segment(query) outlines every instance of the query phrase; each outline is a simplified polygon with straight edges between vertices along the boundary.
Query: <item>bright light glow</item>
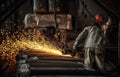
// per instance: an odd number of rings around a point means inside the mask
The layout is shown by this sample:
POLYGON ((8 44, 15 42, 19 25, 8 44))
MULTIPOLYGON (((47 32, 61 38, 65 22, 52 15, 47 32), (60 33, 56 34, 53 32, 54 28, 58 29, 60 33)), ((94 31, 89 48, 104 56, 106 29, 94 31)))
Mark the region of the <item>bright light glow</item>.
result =
POLYGON ((15 62, 15 58, 16 54, 18 54, 20 50, 24 50, 29 49, 29 50, 34 52, 34 51, 47 53, 56 55, 57 56, 65 56, 70 57, 70 55, 63 55, 61 51, 63 50, 53 44, 49 41, 45 40, 44 36, 42 35, 38 36, 40 37, 36 36, 28 37, 29 36, 28 33, 24 32, 25 33, 19 33, 19 31, 17 35, 14 34, 6 37, 6 39, 2 41, 2 44, 0 46, 0 57, 1 55, 0 61, 6 61, 6 63, 4 67, 5 69, 7 65, 8 67, 9 65, 9 68, 14 66, 15 62))

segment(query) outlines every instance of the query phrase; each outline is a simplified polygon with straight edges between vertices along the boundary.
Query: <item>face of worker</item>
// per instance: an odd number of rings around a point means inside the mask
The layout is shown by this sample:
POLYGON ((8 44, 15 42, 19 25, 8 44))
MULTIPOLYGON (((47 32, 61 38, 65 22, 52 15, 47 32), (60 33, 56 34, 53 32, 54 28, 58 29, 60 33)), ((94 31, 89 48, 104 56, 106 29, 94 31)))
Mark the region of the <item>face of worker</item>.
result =
POLYGON ((103 31, 105 31, 106 32, 109 27, 109 25, 103 24, 105 25, 101 26, 103 31))

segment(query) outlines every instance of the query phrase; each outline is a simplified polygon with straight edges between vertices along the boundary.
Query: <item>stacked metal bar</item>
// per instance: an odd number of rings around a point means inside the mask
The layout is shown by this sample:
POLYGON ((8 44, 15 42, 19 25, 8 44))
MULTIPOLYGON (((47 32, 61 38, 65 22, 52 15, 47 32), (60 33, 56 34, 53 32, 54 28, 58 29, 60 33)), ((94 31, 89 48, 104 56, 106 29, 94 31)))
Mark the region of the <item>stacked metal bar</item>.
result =
POLYGON ((82 62, 84 60, 70 57, 69 58, 67 57, 63 57, 51 55, 49 53, 49 55, 45 53, 41 53, 41 55, 36 53, 30 53, 24 54, 26 53, 21 53, 17 55, 16 58, 17 62, 16 67, 16 76, 19 77, 28 77, 40 75, 75 75, 90 76, 100 76, 100 74, 93 69, 89 69, 89 70, 84 68, 84 66, 82 62))

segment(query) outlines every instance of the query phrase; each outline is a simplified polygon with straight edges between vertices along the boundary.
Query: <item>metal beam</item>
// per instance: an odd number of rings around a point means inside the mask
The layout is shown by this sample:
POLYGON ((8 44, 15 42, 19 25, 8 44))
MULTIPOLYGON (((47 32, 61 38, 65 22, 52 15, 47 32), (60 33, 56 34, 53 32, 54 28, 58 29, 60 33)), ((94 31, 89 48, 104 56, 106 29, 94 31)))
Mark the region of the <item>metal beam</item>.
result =
POLYGON ((70 67, 72 68, 68 67, 70 68, 66 67, 30 67, 31 76, 36 75, 79 75, 92 76, 101 76, 101 74, 97 72, 91 70, 87 70, 82 68, 76 68, 70 67))
POLYGON ((12 3, 10 7, 6 8, 6 10, 1 13, 0 16, 1 17, 0 20, 0 24, 2 24, 10 15, 14 13, 15 10, 16 12, 17 8, 18 10, 20 6, 24 4, 24 2, 28 1, 26 0, 15 0, 14 3, 12 3))
POLYGON ((119 15, 120 15, 119 12, 115 8, 111 7, 111 4, 108 3, 108 1, 105 1, 105 0, 93 0, 99 5, 109 14, 117 16, 119 18, 119 15), (109 12, 109 11, 111 11, 109 12), (110 13, 110 12, 112 12, 110 13), (112 13, 112 14, 111 13, 112 13))
POLYGON ((63 62, 65 63, 53 63, 55 64, 51 63, 47 62, 49 63, 29 63, 30 67, 77 67, 75 68, 82 67, 83 69, 83 64, 81 63, 82 64, 75 63, 75 62, 71 64, 67 63, 63 62))

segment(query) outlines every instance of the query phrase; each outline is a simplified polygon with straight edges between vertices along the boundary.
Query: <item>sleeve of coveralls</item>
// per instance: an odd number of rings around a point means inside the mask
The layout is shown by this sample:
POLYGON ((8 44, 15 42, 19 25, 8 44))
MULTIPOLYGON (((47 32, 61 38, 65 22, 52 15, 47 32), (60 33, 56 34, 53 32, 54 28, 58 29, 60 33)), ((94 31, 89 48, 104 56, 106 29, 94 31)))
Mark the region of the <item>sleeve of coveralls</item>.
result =
POLYGON ((86 26, 83 30, 78 36, 75 41, 73 45, 73 49, 76 49, 77 47, 80 43, 81 42, 85 41, 85 37, 87 36, 88 32, 87 28, 86 26))

